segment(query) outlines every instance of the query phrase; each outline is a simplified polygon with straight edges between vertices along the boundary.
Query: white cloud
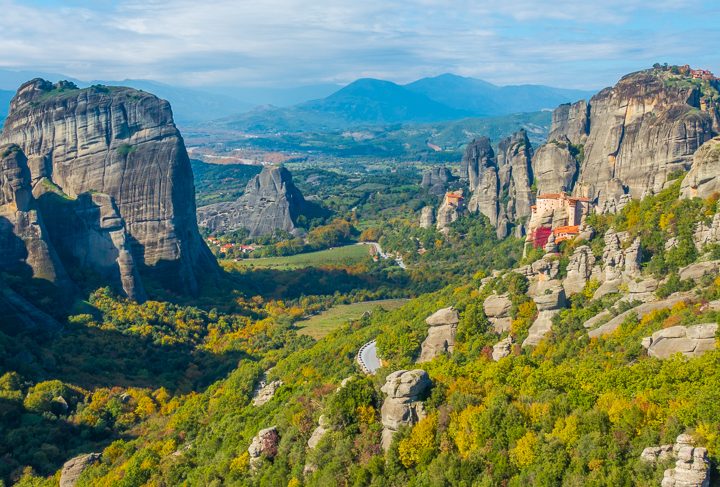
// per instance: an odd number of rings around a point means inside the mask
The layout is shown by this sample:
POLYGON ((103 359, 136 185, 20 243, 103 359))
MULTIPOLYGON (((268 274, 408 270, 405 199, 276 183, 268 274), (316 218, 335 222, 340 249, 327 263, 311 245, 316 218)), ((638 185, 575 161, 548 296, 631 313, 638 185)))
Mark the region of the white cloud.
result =
POLYGON ((487 78, 497 82, 538 82, 587 87, 609 82, 608 71, 616 76, 629 66, 641 66, 667 56, 701 59, 705 46, 718 43, 717 30, 703 43, 684 42, 683 36, 698 36, 670 26, 649 25, 648 18, 668 19, 681 14, 690 22, 701 18, 709 7, 700 0, 594 0, 516 0, 501 2, 462 0, 312 0, 215 1, 211 4, 182 0, 130 0, 116 6, 111 3, 95 7, 36 6, 20 0, 0 0, 3 21, 0 27, 0 66, 61 72, 82 79, 150 78, 178 84, 201 85, 289 85, 327 81, 345 82, 360 76, 374 76, 403 81, 448 71, 487 78), (618 71, 607 68, 615 62, 618 71))

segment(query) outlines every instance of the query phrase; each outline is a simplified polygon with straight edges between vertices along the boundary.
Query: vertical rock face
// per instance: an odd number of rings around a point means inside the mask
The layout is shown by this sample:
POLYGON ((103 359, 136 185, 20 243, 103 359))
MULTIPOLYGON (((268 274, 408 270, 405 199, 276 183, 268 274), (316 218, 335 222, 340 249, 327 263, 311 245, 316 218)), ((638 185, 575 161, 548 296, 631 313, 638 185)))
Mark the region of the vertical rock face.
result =
POLYGON ((509 229, 509 223, 530 215, 530 207, 534 200, 532 186, 534 178, 531 161, 533 151, 526 132, 522 130, 499 142, 497 155, 493 150, 489 139, 485 137, 473 140, 468 146, 462 161, 462 172, 467 174, 472 195, 468 207, 471 212, 479 212, 488 217, 492 225, 497 226, 499 238, 507 236, 509 229))
POLYGON ((424 172, 422 176, 421 187, 426 188, 432 194, 440 196, 448 189, 448 183, 454 179, 449 169, 445 167, 434 167, 424 172))
POLYGON ((681 191, 682 198, 690 198, 695 197, 706 198, 716 193, 720 192, 720 136, 705 142, 694 155, 692 167, 682 182, 681 191))
POLYGON ((390 447, 394 433, 403 425, 413 425, 425 417, 425 410, 421 399, 425 396, 432 385, 430 378, 424 370, 418 369, 412 371, 402 370, 394 372, 387 376, 386 382, 380 390, 387 395, 381 409, 381 415, 383 427, 382 438, 382 446, 385 451, 390 447))
POLYGON ((426 206, 422 208, 419 223, 421 228, 427 229, 432 227, 434 223, 435 218, 434 217, 434 210, 432 206, 426 206))
POLYGON ((532 162, 535 178, 535 183, 539 193, 559 193, 572 191, 578 171, 578 165, 576 160, 570 149, 570 141, 565 136, 550 142, 540 147, 536 152, 532 162))
MULTIPOLYGON (((718 118, 717 109, 701 110, 699 89, 691 84, 672 83, 656 72, 644 71, 625 76, 613 87, 601 91, 590 100, 588 136, 584 146, 584 159, 580 167, 579 181, 592 198, 597 198, 600 205, 606 198, 603 189, 606 182, 612 179, 618 179, 633 198, 639 198, 647 192, 655 193, 662 189, 668 174, 677 169, 689 169, 693 154, 703 143, 712 138, 714 121, 718 118)), ((577 126, 567 128, 569 132, 577 130, 577 126)))
POLYGON ((549 141, 567 138, 572 144, 579 145, 584 144, 589 132, 589 106, 585 99, 572 104, 563 104, 553 111, 551 129, 548 138, 549 141))
POLYGON ((0 269, 11 272, 25 272, 29 276, 50 281, 60 286, 71 287, 64 269, 50 241, 41 215, 39 214, 30 184, 30 173, 25 155, 17 145, 0 146, 0 269))
POLYGON ((32 179, 37 186, 45 181, 72 200, 84 193, 101 193, 107 196, 124 223, 127 241, 114 243, 123 266, 131 254, 147 272, 153 272, 169 287, 185 292, 195 292, 197 288, 197 275, 215 272, 216 263, 198 233, 195 212, 193 176, 182 138, 174 124, 169 104, 148 93, 121 87, 96 87, 80 90, 70 83, 62 82, 54 84, 37 78, 21 86, 12 101, 1 140, 18 144, 31 159, 32 179))
POLYGON ((307 204, 303 196, 293 183, 291 173, 284 167, 265 166, 259 175, 250 180, 243 195, 235 202, 213 204, 199 208, 198 213, 198 218, 200 225, 212 231, 231 231, 243 228, 249 230, 251 237, 270 234, 277 230, 294 232, 297 218, 306 211, 307 204))

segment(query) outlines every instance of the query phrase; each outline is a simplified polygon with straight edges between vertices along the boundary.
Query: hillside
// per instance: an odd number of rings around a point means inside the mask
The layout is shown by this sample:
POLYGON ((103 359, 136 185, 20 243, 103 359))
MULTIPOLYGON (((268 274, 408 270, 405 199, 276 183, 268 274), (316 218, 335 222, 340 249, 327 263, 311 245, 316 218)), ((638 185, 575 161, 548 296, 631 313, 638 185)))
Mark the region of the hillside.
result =
MULTIPOLYGON (((184 485, 301 486, 620 486, 707 487, 720 482, 720 348, 720 147, 717 80, 693 78, 689 67, 659 66, 626 76, 588 101, 557 107, 543 144, 533 148, 528 130, 519 130, 494 144, 484 135, 469 142, 459 178, 450 176, 450 167, 394 160, 323 167, 314 160, 295 159, 292 180, 285 166, 247 167, 190 163, 167 103, 146 93, 119 87, 78 88, 71 83, 28 82, 16 97, 4 136, 19 142, 0 151, 0 480, 19 487, 184 485), (280 235, 248 241, 247 231, 207 238, 221 267, 196 265, 205 247, 197 232, 193 188, 201 202, 234 199, 233 216, 250 207, 266 209, 253 224, 277 224, 292 205, 278 205, 285 199, 316 204, 333 215, 306 221, 307 236, 280 235), (60 264, 78 286, 71 296, 54 294, 50 281, 62 279, 60 264), (57 124, 87 127, 88 112, 100 114, 104 131, 60 130, 57 124), (165 282, 145 277, 174 257, 191 261, 168 269, 165 282), (426 169, 447 175, 438 192, 421 182, 426 169), (197 274, 194 293, 170 287, 185 278, 178 270, 197 274), (148 299, 124 287, 142 278, 148 299), (400 306, 387 311, 371 303, 391 299, 400 306), (120 270, 137 261, 137 276, 120 270), (169 179, 145 172, 160 168, 169 179), (172 188, 183 192, 157 200, 172 188), (36 317, 54 326, 33 326, 36 317)), ((396 127, 394 143, 412 140, 414 127, 396 127)), ((448 137, 459 137, 463 128, 447 121, 448 137)))

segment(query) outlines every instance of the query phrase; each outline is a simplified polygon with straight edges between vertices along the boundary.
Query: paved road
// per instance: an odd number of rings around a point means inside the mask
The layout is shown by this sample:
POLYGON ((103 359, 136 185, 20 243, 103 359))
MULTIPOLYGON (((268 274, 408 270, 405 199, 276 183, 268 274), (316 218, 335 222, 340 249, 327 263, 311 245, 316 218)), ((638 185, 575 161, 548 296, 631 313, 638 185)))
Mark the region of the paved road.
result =
POLYGON ((381 366, 380 361, 377 355, 376 342, 373 340, 362 347, 359 354, 359 359, 362 365, 364 365, 367 370, 370 374, 374 374, 381 366))

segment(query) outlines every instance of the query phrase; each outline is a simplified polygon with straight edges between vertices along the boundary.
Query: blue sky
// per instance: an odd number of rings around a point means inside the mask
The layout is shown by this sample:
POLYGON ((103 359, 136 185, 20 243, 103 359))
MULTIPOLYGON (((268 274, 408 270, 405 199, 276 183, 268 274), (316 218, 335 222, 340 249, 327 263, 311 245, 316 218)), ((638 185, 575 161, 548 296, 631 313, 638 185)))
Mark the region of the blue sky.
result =
POLYGON ((556 86, 593 89, 613 84, 622 74, 649 66, 654 62, 687 63, 720 72, 720 3, 716 0, 574 0, 507 0, 503 1, 465 0, 254 0, 187 1, 153 0, 110 1, 0 0, 0 67, 61 73, 81 79, 150 79, 184 86, 256 86, 277 87, 327 83, 345 83, 360 77, 376 77, 401 82, 448 72, 480 78, 499 84, 542 83, 556 86))

